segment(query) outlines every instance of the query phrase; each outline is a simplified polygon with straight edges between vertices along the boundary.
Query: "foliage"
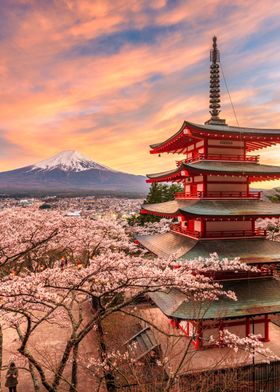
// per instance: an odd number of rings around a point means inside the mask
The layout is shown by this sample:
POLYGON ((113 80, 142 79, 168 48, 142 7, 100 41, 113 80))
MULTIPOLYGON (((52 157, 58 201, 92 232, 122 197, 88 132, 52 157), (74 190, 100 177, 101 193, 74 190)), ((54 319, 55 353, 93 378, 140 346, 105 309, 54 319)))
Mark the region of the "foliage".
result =
MULTIPOLYGON (((152 183, 148 194, 144 203, 151 204, 164 202, 174 200, 176 192, 181 192, 184 190, 180 184, 176 184, 168 185, 166 184, 152 183)), ((135 214, 127 218, 128 224, 132 226, 139 225, 143 226, 147 223, 153 223, 158 222, 162 219, 160 217, 148 214, 135 214)))
POLYGON ((150 188, 149 192, 146 198, 145 203, 150 204, 155 203, 159 203, 169 201, 174 199, 175 197, 175 193, 178 192, 182 192, 183 188, 180 184, 176 184, 176 183, 171 185, 165 184, 153 183, 150 188))
POLYGON ((280 218, 264 218, 266 219, 261 219, 257 220, 257 227, 258 227, 267 231, 267 235, 269 239, 274 240, 276 240, 279 235, 280 227, 280 218))
POLYGON ((267 196, 267 197, 271 202, 278 203, 280 202, 280 188, 276 188, 274 189, 276 193, 272 195, 267 196))
POLYGON ((268 196, 268 197, 271 202, 278 203, 280 202, 280 195, 278 194, 274 194, 276 195, 268 196))
POLYGON ((143 226, 148 223, 155 223, 160 221, 161 219, 160 217, 152 215, 142 214, 133 214, 127 218, 127 221, 130 226, 143 226))

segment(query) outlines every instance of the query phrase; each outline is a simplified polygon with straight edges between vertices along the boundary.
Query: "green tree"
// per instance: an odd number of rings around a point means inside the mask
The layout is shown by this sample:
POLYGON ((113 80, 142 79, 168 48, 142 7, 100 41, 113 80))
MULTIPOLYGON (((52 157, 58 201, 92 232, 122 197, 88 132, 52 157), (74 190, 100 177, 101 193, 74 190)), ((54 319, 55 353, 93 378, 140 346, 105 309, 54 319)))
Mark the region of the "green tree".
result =
POLYGON ((154 203, 159 203, 174 200, 175 198, 175 193, 183 191, 183 187, 179 184, 174 184, 170 185, 164 184, 153 183, 150 188, 149 192, 146 198, 145 203, 151 204, 154 203))
MULTIPOLYGON (((179 184, 174 184, 170 185, 164 184, 152 183, 147 196, 144 202, 145 204, 149 204, 158 203, 174 200, 176 192, 183 192, 183 187, 179 184)), ((145 214, 135 214, 127 219, 129 225, 133 226, 136 225, 143 225, 148 222, 157 222, 162 218, 157 216, 145 214)))
POLYGON ((280 202, 280 188, 276 188, 272 189, 276 192, 275 194, 266 196, 271 202, 278 203, 280 202))
POLYGON ((280 195, 278 194, 273 194, 275 195, 269 196, 268 197, 271 202, 278 203, 280 202, 280 195))

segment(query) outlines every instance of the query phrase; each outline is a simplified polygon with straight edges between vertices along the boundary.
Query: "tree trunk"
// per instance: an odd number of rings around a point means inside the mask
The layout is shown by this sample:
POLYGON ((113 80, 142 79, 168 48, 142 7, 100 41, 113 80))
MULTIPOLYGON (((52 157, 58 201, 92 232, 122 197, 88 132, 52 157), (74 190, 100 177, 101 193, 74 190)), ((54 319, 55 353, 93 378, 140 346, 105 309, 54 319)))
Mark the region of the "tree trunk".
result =
POLYGON ((78 366, 77 362, 78 354, 78 344, 75 344, 73 348, 73 354, 72 369, 71 380, 71 384, 69 390, 69 392, 77 392, 77 380, 78 366))
POLYGON ((0 392, 2 392, 2 375, 3 359, 3 333, 2 326, 0 323, 0 392))
MULTIPOLYGON (((99 343, 101 355, 102 358, 105 359, 107 354, 107 349, 104 337, 104 333, 102 325, 101 320, 97 320, 97 330, 99 337, 99 343)), ((117 392, 117 388, 116 388, 114 375, 112 371, 106 371, 105 370, 104 375, 106 386, 108 392, 117 392)))
POLYGON ((35 370, 33 365, 32 365, 30 361, 29 362, 29 369, 33 383, 34 387, 34 391, 36 392, 40 392, 40 389, 39 382, 35 374, 35 370))
MULTIPOLYGON (((98 335, 100 352, 101 352, 101 357, 103 360, 106 359, 107 353, 107 349, 104 337, 104 333, 101 320, 98 316, 97 321, 97 331, 98 335)), ((104 375, 106 386, 108 392, 117 392, 117 389, 115 383, 115 379, 114 375, 112 371, 104 371, 104 375)), ((100 306, 98 298, 94 297, 92 297, 92 306, 94 310, 95 310, 97 314, 100 313, 100 306)))

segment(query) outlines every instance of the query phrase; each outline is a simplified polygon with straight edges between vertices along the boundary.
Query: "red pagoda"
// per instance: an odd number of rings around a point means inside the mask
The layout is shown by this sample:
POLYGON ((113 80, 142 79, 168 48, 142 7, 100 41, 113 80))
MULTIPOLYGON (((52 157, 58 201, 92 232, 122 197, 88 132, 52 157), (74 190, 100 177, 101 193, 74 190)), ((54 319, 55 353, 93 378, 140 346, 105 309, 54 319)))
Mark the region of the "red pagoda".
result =
POLYGON ((219 53, 215 36, 210 57, 210 110, 211 118, 202 125, 185 121, 177 133, 160 143, 151 145, 151 154, 173 153, 184 154, 186 159, 176 162, 176 168, 172 170, 148 175, 147 183, 170 182, 180 182, 183 186, 183 192, 177 193, 174 201, 155 204, 144 204, 140 213, 173 218, 169 233, 137 237, 138 242, 158 256, 165 257, 176 254, 180 260, 188 261, 200 257, 207 257, 215 251, 221 259, 238 257, 244 262, 257 266, 259 272, 251 273, 228 274, 219 277, 225 289, 233 290, 239 298, 237 302, 224 299, 217 301, 198 315, 194 312, 195 307, 178 291, 151 294, 152 299, 175 327, 179 328, 192 338, 197 349, 207 344, 207 337, 216 333, 225 328, 243 337, 253 332, 261 335, 264 341, 269 341, 269 324, 271 315, 280 312, 280 282, 272 276, 276 265, 280 260, 280 243, 268 240, 266 236, 266 231, 256 227, 256 220, 260 218, 280 217, 280 205, 262 201, 262 192, 250 190, 250 183, 268 180, 280 179, 280 167, 259 164, 259 155, 252 155, 252 152, 280 143, 280 129, 266 129, 235 127, 227 125, 225 120, 220 118, 220 102, 219 53))

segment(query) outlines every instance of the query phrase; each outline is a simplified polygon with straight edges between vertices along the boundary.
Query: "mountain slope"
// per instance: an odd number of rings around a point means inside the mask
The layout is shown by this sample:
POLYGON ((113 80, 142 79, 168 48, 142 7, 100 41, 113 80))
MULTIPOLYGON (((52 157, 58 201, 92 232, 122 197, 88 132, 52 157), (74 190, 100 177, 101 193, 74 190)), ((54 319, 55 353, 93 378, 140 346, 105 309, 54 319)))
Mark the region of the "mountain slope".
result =
POLYGON ((0 185, 1 193, 21 192, 23 191, 30 192, 34 191, 55 192, 96 191, 101 192, 141 193, 146 192, 147 188, 144 176, 130 174, 117 171, 88 159, 76 151, 64 151, 48 159, 29 166, 10 171, 0 172, 0 185))

